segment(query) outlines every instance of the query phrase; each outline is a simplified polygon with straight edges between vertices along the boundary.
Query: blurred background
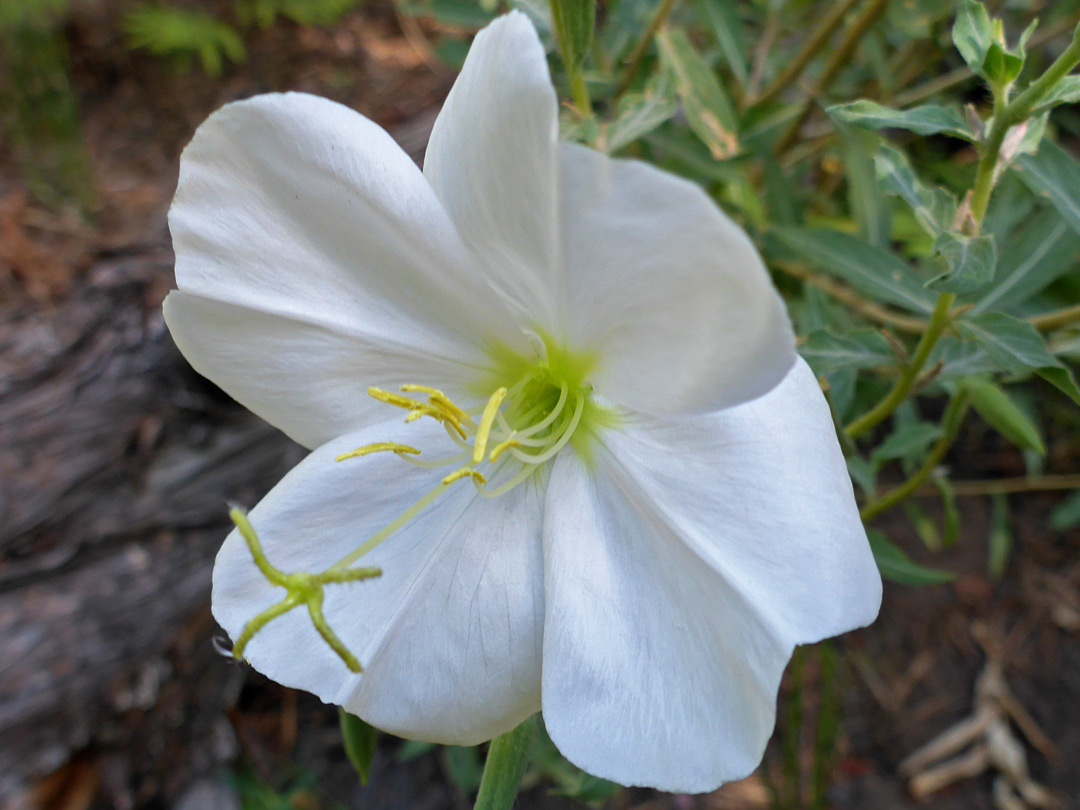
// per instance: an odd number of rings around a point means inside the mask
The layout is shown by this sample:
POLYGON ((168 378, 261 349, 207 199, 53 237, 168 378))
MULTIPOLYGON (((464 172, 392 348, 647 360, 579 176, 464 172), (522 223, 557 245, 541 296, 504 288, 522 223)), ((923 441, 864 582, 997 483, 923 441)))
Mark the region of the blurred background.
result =
MULTIPOLYGON (((175 185, 180 151, 207 114, 228 101, 267 91, 302 90, 339 100, 382 124, 417 161, 472 34, 502 8, 480 0, 205 0, 152 4, 127 0, 0 0, 0 808, 86 809, 467 808, 479 781, 480 749, 438 749, 381 737, 368 786, 361 786, 341 747, 337 713, 310 696, 284 689, 221 654, 209 605, 211 561, 227 529, 226 501, 253 505, 304 453, 194 373, 176 351, 163 323, 159 304, 174 282, 166 213, 175 185)), ((589 801, 612 809, 1080 807, 1080 501, 1038 487, 980 488, 979 481, 1031 474, 1032 459, 977 421, 966 426, 950 459, 957 497, 889 513, 877 523, 909 555, 911 588, 888 583, 881 619, 870 629, 798 651, 780 692, 779 726, 757 775, 705 797, 667 796, 605 784, 568 767, 541 735, 520 802, 526 808, 573 807, 589 801), (995 786, 1004 761, 1033 787, 1016 805, 995 786), (925 756, 908 757, 950 728, 956 737, 925 756), (943 539, 935 521, 957 530, 943 539)), ((978 99, 948 38, 952 3, 890 0, 847 65, 841 85, 881 97, 978 99)), ((735 50, 721 74, 743 84, 777 75, 809 26, 836 4, 806 0, 690 0, 703 52, 715 61, 735 50)), ((685 145, 686 123, 674 108, 621 145, 632 155, 664 150, 671 168, 713 182, 718 197, 740 219, 752 218, 756 183, 713 170, 703 144, 685 145)), ((800 162, 789 204, 844 194, 843 165, 854 159, 842 143, 817 144, 830 127, 812 104, 783 172, 800 162)), ((1064 476, 1077 472, 1080 420, 1062 401, 1043 404, 1037 385, 1020 396, 1026 407, 1042 410, 1048 452, 1038 471, 1064 476)), ((1043 65, 1062 49, 1080 14, 1076 0, 990 4, 1022 21, 1045 20, 1030 48, 1043 65)), ((624 63, 657 4, 651 0, 601 2, 606 60, 624 63)), ((971 160, 960 147, 931 143, 919 159, 961 173, 971 160)), ((1064 110, 1062 143, 1073 148, 1080 115, 1064 110)), ((1076 293, 1075 244, 1064 281, 1066 297, 1076 293)))

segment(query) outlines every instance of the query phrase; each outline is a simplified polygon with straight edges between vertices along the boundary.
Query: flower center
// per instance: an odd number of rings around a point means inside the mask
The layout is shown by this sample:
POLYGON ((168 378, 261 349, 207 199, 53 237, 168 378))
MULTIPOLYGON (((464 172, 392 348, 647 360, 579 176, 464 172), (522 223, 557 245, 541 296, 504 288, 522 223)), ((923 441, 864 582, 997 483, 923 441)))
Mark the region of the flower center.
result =
POLYGON ((545 358, 529 360, 508 354, 501 358, 492 383, 486 386, 484 405, 465 409, 439 389, 419 383, 402 385, 399 393, 371 387, 367 393, 376 399, 406 411, 406 423, 428 417, 444 426, 452 453, 433 459, 421 458, 421 449, 392 441, 375 442, 337 456, 338 463, 379 452, 391 452, 407 463, 427 468, 453 468, 438 484, 390 523, 320 574, 284 574, 266 562, 254 529, 235 518, 259 568, 273 584, 286 588, 287 598, 248 622, 232 651, 239 659, 247 642, 266 623, 297 606, 306 604, 318 631, 352 671, 360 672, 360 664, 328 628, 321 614, 323 584, 358 581, 382 574, 378 569, 353 569, 354 564, 418 515, 456 482, 468 479, 483 497, 500 497, 529 479, 572 441, 577 452, 587 453, 589 440, 598 428, 612 425, 618 420, 614 410, 597 402, 586 377, 592 366, 590 359, 552 350, 545 340, 545 358))

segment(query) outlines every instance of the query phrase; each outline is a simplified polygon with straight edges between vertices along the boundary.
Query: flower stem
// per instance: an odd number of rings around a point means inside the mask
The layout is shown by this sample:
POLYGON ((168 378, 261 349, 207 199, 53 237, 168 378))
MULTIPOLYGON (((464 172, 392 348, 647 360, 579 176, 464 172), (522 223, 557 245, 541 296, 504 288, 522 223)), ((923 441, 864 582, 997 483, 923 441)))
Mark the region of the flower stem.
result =
POLYGON ((909 479, 880 498, 870 502, 860 510, 860 516, 864 522, 869 520, 904 500, 915 492, 929 477, 934 471, 955 439, 968 408, 968 397, 966 389, 961 388, 949 403, 943 418, 945 432, 935 444, 921 466, 909 479))
POLYGON ((625 66, 622 76, 614 94, 614 99, 621 97, 629 87, 641 66, 650 45, 657 32, 670 15, 676 0, 662 0, 635 46, 625 66))
POLYGON ((939 337, 948 325, 950 320, 949 312, 956 298, 955 294, 943 293, 939 297, 926 328, 922 335, 911 359, 890 391, 877 405, 847 426, 844 431, 848 437, 853 439, 873 428, 893 413, 908 396, 939 337))
POLYGON ((494 739, 490 744, 479 790, 473 810, 509 810, 514 802, 528 762, 528 753, 536 728, 536 717, 530 717, 513 730, 494 739))

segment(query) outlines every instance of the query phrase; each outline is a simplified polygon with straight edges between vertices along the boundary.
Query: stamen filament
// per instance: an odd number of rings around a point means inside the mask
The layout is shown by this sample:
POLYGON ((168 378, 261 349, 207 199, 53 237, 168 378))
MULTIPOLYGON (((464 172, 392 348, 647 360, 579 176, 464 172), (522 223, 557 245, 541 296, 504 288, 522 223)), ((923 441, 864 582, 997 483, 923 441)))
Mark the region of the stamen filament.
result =
POLYGON ((365 542, 344 557, 332 566, 331 570, 346 568, 379 545, 384 540, 416 516, 441 495, 450 485, 441 482, 404 512, 365 542))
POLYGON ((568 386, 564 381, 560 387, 560 397, 554 409, 539 423, 519 432, 519 436, 526 437, 531 436, 542 430, 555 421, 561 413, 565 405, 568 395, 568 386))
POLYGON ((430 460, 415 459, 404 455, 399 456, 399 457, 415 466, 428 469, 434 469, 456 463, 460 464, 468 459, 470 454, 466 451, 445 458, 430 460))
POLYGON ((503 387, 496 390, 490 397, 482 415, 477 431, 473 455, 473 463, 480 463, 485 456, 487 444, 496 415, 504 399, 507 395, 507 389, 503 387))
POLYGON ((579 423, 584 410, 585 397, 578 397, 575 404, 575 410, 568 426, 562 433, 557 442, 544 452, 534 456, 514 449, 510 450, 514 457, 524 462, 535 465, 545 462, 561 450, 571 438, 579 423))

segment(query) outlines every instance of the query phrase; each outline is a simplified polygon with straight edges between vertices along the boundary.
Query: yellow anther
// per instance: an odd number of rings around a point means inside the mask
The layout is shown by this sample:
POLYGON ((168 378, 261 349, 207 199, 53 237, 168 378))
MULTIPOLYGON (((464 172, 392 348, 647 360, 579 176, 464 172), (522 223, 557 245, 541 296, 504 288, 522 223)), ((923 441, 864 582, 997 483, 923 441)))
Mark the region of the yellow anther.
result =
POLYGON ((480 463, 484 458, 491 430, 500 406, 507 395, 507 389, 503 386, 493 393, 486 404, 478 426, 474 448, 473 463, 480 463))
POLYGON ((368 392, 369 396, 386 403, 400 407, 410 411, 425 404, 407 397, 375 387, 369 387, 368 392))
POLYGON ((460 438, 465 439, 467 435, 463 427, 454 415, 426 403, 422 403, 416 402, 414 407, 406 417, 406 422, 412 422, 425 416, 430 416, 447 426, 453 428, 460 438))
POLYGON ((406 445, 393 442, 376 442, 336 456, 336 461, 342 461, 353 458, 359 457, 378 452, 393 452, 399 454, 404 454, 419 455, 421 451, 413 447, 406 445))
POLYGON ((405 384, 400 387, 402 392, 419 392, 429 394, 429 403, 453 414, 458 421, 462 422, 468 419, 466 412, 458 406, 446 395, 441 390, 428 386, 417 384, 405 384))
POLYGON ((479 484, 487 484, 487 479, 483 474, 471 467, 462 467, 445 477, 442 481, 443 484, 448 485, 464 478, 471 478, 479 484))
POLYGON ((510 448, 521 446, 521 442, 517 439, 512 437, 501 442, 493 448, 489 456, 489 462, 495 462, 502 453, 510 448))

